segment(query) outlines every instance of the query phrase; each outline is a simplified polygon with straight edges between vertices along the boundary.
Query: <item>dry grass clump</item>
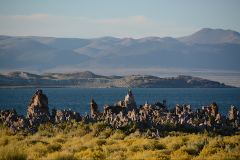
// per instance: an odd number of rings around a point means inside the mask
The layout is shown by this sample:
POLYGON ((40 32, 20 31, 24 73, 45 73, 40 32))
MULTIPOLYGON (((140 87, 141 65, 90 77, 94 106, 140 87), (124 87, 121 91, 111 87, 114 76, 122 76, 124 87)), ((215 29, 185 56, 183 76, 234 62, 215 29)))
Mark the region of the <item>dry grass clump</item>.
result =
POLYGON ((10 145, 4 147, 0 147, 0 160, 26 160, 27 158, 27 154, 26 154, 20 149, 13 146, 8 146, 10 145))
POLYGON ((192 159, 192 156, 190 155, 185 151, 181 149, 179 149, 177 150, 172 152, 171 157, 172 160, 188 160, 192 159))
POLYGON ((238 135, 234 135, 236 136, 227 136, 223 137, 221 136, 212 138, 208 140, 208 144, 204 146, 198 157, 195 159, 202 159, 200 158, 210 159, 229 160, 239 160, 240 158, 240 136, 238 135))
POLYGON ((96 148, 94 149, 88 149, 86 150, 75 154, 75 157, 78 159, 87 159, 98 160, 102 160, 106 159, 106 155, 105 154, 101 148, 96 148))
POLYGON ((120 130, 116 130, 114 134, 113 132, 113 135, 109 138, 113 139, 118 140, 123 140, 126 136, 124 132, 120 130))
POLYGON ((66 152, 56 152, 48 154, 48 157, 47 155, 46 159, 55 160, 76 160, 76 159, 73 154, 66 152))

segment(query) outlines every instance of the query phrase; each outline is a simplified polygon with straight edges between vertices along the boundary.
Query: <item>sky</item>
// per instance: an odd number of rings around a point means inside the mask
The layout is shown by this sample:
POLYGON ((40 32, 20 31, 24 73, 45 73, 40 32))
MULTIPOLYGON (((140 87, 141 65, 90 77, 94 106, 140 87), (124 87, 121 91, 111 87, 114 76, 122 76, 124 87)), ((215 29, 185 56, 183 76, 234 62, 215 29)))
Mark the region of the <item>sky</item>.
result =
POLYGON ((218 28, 234 30, 240 32, 240 0, 0 0, 0 35, 25 36, 41 36, 64 37, 90 38, 107 36, 120 37, 129 37, 138 38, 150 36, 167 37, 165 36, 179 37, 191 34, 203 28, 218 28))

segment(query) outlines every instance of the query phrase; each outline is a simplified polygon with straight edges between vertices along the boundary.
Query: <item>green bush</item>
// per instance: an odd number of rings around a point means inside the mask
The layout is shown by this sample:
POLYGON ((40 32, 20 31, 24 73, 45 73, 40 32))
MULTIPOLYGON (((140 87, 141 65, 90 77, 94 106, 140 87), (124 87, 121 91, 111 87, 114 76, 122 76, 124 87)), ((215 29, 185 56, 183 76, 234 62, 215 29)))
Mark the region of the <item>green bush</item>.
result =
POLYGON ((46 124, 41 124, 38 128, 38 134, 42 135, 43 136, 51 137, 54 136, 54 127, 52 123, 44 123, 46 124))
POLYGON ((89 124, 85 124, 81 122, 76 126, 76 131, 72 132, 74 131, 71 130, 70 134, 74 136, 83 136, 91 132, 92 131, 89 124))
POLYGON ((116 130, 115 133, 110 137, 113 139, 118 140, 122 140, 126 137, 125 133, 121 130, 116 130))
POLYGON ((150 142, 150 143, 143 146, 144 150, 161 150, 166 148, 164 145, 155 140, 151 141, 150 142))
POLYGON ((100 135, 100 133, 106 129, 107 125, 106 123, 102 122, 98 122, 92 125, 92 135, 96 137, 100 135))
POLYGON ((106 128, 106 129, 99 133, 99 138, 103 138, 104 139, 108 138, 113 134, 113 130, 110 128, 106 128))
POLYGON ((51 144, 47 146, 48 153, 49 152, 55 152, 61 150, 61 145, 59 144, 51 144))
POLYGON ((106 144, 106 140, 102 139, 98 139, 97 141, 96 139, 96 144, 99 146, 101 146, 105 144, 106 144))

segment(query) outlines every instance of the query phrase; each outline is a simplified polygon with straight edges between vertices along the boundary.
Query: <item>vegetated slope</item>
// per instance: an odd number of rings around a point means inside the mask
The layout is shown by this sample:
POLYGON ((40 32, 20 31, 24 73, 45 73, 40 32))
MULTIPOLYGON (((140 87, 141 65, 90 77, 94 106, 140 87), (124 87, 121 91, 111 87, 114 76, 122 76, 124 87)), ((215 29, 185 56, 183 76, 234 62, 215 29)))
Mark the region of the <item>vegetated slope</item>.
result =
POLYGON ((210 160, 215 159, 222 160, 227 159, 238 160, 240 156, 239 148, 240 144, 240 135, 223 136, 200 133, 194 133, 170 132, 160 132, 161 136, 160 138, 152 138, 146 133, 142 133, 134 128, 133 126, 129 126, 130 134, 127 129, 125 130, 115 130, 101 123, 91 123, 87 124, 79 123, 75 123, 57 126, 57 124, 53 126, 48 123, 39 127, 39 131, 35 134, 12 134, 6 127, 0 126, 0 140, 1 144, 0 149, 0 159, 19 159, 23 160, 28 159, 67 159, 71 160, 92 159, 141 159, 145 160, 152 159, 201 159, 210 160))

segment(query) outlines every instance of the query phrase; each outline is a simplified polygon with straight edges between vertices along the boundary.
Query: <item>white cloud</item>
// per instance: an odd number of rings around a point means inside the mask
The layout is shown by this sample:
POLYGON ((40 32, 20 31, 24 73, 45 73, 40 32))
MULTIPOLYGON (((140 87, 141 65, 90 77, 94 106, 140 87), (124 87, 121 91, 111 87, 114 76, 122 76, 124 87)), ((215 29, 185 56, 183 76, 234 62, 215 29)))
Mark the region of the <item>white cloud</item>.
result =
POLYGON ((106 19, 96 20, 96 22, 104 24, 143 24, 148 22, 150 20, 147 17, 143 16, 134 16, 130 17, 122 18, 118 18, 106 19))
POLYGON ((51 17, 47 14, 33 14, 31 15, 22 15, 8 16, 9 19, 22 20, 45 20, 51 17))

